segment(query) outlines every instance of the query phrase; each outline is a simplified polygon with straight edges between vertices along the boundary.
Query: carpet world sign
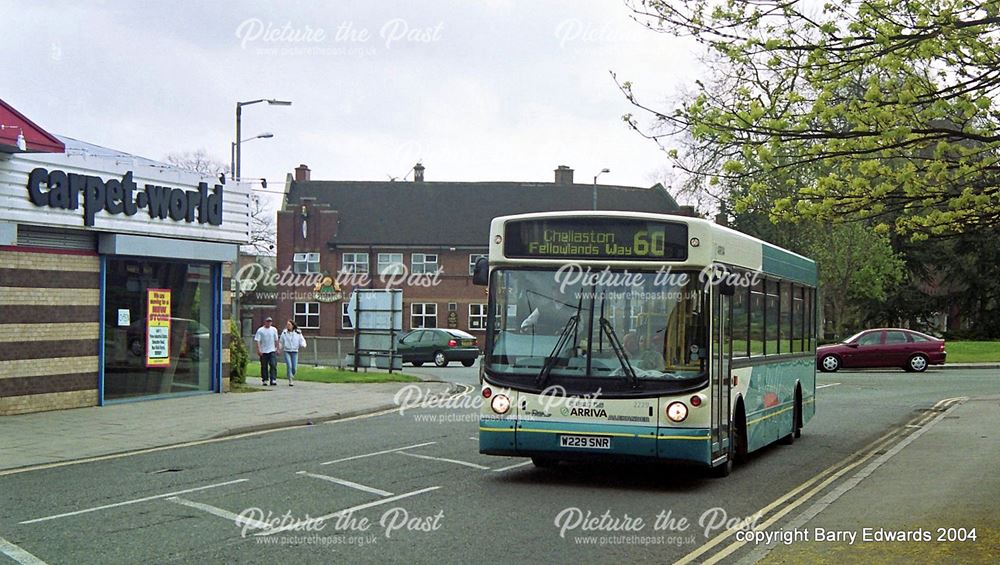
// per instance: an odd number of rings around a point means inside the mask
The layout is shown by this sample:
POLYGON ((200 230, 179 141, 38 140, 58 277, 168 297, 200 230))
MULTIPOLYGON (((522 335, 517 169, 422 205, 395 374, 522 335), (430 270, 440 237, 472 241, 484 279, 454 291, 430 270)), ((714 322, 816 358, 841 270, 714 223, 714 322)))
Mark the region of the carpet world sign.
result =
POLYGON ((170 365, 170 327, 171 305, 171 289, 147 289, 147 334, 146 367, 165 367, 170 365))

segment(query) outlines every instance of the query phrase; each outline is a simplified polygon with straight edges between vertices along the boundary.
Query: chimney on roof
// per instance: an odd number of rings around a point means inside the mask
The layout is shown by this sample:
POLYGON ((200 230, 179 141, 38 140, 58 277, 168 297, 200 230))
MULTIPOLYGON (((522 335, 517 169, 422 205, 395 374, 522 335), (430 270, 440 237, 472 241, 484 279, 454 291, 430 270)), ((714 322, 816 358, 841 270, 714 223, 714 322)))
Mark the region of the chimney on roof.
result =
POLYGON ((559 165, 555 171, 555 184, 562 185, 568 185, 573 184, 573 175, 574 171, 570 167, 563 165, 559 165))
POLYGON ((299 166, 295 168, 295 175, 294 177, 296 182, 309 182, 311 179, 311 172, 308 166, 304 164, 300 164, 299 166))
POLYGON ((417 162, 413 168, 414 174, 414 182, 424 182, 424 172, 425 168, 421 162, 417 162))

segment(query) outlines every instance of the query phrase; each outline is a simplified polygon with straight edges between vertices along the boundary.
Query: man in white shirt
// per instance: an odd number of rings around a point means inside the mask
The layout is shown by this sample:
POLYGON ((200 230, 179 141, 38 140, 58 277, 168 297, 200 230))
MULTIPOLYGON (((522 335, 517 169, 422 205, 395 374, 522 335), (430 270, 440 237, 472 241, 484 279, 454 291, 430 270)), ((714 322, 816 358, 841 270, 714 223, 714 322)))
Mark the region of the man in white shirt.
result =
POLYGON ((276 386, 277 359, 276 353, 279 345, 279 336, 277 330, 272 325, 272 317, 267 317, 264 322, 264 325, 257 330, 254 339, 258 356, 260 360, 262 384, 266 387, 270 382, 270 385, 276 386))

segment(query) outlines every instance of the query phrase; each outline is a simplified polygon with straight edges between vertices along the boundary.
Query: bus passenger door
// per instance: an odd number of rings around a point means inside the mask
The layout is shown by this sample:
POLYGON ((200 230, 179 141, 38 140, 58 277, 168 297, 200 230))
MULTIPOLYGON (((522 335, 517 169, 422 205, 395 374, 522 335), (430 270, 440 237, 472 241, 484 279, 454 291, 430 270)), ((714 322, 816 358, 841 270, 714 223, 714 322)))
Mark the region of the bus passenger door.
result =
POLYGON ((731 297, 720 293, 717 285, 711 288, 712 310, 712 325, 710 330, 711 340, 710 388, 712 460, 717 460, 728 453, 730 438, 730 419, 731 415, 730 400, 731 377, 730 372, 731 351, 730 330, 731 306, 731 297))

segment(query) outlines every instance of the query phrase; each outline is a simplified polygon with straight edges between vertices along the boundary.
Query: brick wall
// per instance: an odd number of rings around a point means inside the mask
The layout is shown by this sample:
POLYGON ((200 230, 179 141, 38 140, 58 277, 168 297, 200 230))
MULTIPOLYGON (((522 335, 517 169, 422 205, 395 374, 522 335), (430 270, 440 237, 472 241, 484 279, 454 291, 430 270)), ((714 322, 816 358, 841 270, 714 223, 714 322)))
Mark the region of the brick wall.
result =
POLYGON ((98 400, 99 299, 99 260, 97 254, 0 247, 0 415, 97 405, 98 400))

